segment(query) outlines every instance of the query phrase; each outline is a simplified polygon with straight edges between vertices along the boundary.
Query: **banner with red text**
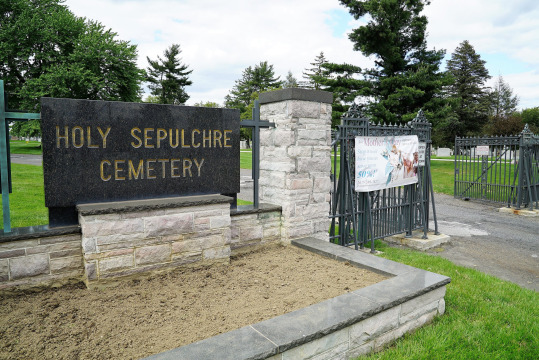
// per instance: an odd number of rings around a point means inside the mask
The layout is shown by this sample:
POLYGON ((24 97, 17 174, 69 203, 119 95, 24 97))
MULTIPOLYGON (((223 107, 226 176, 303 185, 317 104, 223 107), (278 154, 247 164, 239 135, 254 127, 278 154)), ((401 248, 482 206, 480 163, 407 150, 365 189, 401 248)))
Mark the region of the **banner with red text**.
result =
POLYGON ((355 191, 360 192, 364 192, 417 183, 418 151, 418 138, 415 134, 406 136, 380 137, 356 137, 355 142, 355 191))

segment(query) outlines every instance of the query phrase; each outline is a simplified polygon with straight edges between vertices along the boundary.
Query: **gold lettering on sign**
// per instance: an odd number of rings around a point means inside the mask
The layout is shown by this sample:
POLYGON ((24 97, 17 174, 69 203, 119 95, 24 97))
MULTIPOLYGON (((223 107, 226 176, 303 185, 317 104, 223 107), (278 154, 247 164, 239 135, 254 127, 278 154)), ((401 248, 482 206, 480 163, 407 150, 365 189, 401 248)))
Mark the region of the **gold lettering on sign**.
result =
POLYGON ((115 176, 115 180, 125 180, 125 178, 124 176, 120 176, 120 173, 124 171, 124 169, 119 166, 125 164, 125 160, 114 160, 115 176))
POLYGON ((106 148, 107 142, 107 136, 109 135, 111 128, 112 127, 109 127, 107 128, 105 133, 103 133, 102 129, 99 127, 97 127, 98 131, 100 134, 102 138, 103 144, 103 148, 106 148))
POLYGON ((169 134, 170 134, 169 138, 170 146, 173 148, 177 148, 179 144, 179 130, 177 129, 175 129, 175 143, 173 143, 173 129, 169 129, 169 134))
POLYGON ((129 179, 130 181, 133 177, 136 181, 139 177, 142 179, 144 178, 143 165, 144 161, 140 160, 136 171, 131 160, 129 160, 128 163, 128 173, 129 179))
POLYGON ((193 131, 192 129, 191 139, 191 143, 194 148, 198 148, 200 145, 200 143, 196 143, 196 146, 195 143, 195 133, 196 133, 200 134, 200 130, 196 129, 194 129, 193 131))
POLYGON ((217 142, 219 143, 219 147, 223 148, 222 147, 222 143, 221 142, 222 136, 222 132, 219 130, 214 130, 213 133, 214 140, 213 141, 213 147, 216 148, 217 146, 217 142))
POLYGON ((185 144, 185 131, 183 128, 181 131, 181 136, 182 148, 190 148, 190 145, 189 144, 185 144))
POLYGON ((195 164, 197 167, 198 173, 198 177, 202 176, 201 175, 201 168, 204 162, 204 157, 202 160, 199 164, 196 158, 194 159, 193 159, 195 163, 195 164))
POLYGON ((180 170, 179 166, 181 165, 175 165, 176 162, 181 162, 181 159, 171 159, 171 176, 172 178, 181 177, 181 175, 180 173, 176 174, 175 171, 175 170, 179 171, 180 170))
POLYGON ((64 135, 60 135, 60 131, 59 126, 56 126, 56 140, 57 148, 60 148, 60 140, 62 140, 62 138, 65 142, 65 148, 68 148, 69 146, 69 131, 68 126, 65 126, 64 129, 64 135))
POLYGON ((165 173, 166 167, 166 163, 167 163, 171 160, 167 159, 158 159, 158 162, 160 162, 162 166, 162 177, 165 178, 166 178, 166 171, 165 173))
POLYGON ((153 165, 156 161, 156 159, 147 159, 146 162, 146 178, 149 179, 156 179, 156 176, 154 175, 150 175, 152 171, 154 171, 153 165))
POLYGON ((88 148, 99 148, 99 146, 97 145, 92 145, 91 132, 91 128, 89 125, 87 128, 87 136, 88 148))
POLYGON ((154 145, 152 144, 148 144, 148 140, 151 140, 152 138, 149 134, 150 132, 154 132, 154 129, 152 128, 145 128, 144 131, 144 147, 147 148, 154 148, 154 145))
POLYGON ((160 148, 161 146, 161 141, 165 139, 166 139, 167 135, 167 131, 165 129, 159 128, 157 130, 157 148, 160 148))
POLYGON ((82 127, 78 126, 76 126, 72 128, 72 143, 75 148, 80 148, 84 146, 84 133, 82 127), (76 131, 80 132, 79 133, 79 141, 77 144, 77 138, 76 131))
POLYGON ((208 135, 206 138, 206 130, 203 130, 203 148, 206 148, 206 140, 209 148, 210 147, 211 149, 211 130, 208 131, 208 135))
POLYGON ((192 177, 191 166, 192 166, 192 162, 191 160, 186 158, 186 159, 183 160, 183 177, 186 177, 186 171, 190 172, 189 173, 189 177, 192 177))
POLYGON ((110 175, 108 175, 107 178, 104 174, 104 164, 109 164, 107 165, 111 166, 111 162, 107 160, 102 160, 100 164, 100 171, 101 179, 104 181, 108 181, 110 180, 112 176, 110 175))
POLYGON ((232 146, 230 142, 231 141, 231 137, 232 130, 224 130, 224 147, 227 148, 231 148, 232 146))
POLYGON ((131 129, 131 133, 132 137, 136 139, 138 142, 138 144, 135 144, 135 142, 131 142, 131 144, 134 148, 138 148, 142 146, 142 141, 140 137, 135 134, 135 132, 142 133, 141 129, 137 128, 139 127, 135 127, 131 129))

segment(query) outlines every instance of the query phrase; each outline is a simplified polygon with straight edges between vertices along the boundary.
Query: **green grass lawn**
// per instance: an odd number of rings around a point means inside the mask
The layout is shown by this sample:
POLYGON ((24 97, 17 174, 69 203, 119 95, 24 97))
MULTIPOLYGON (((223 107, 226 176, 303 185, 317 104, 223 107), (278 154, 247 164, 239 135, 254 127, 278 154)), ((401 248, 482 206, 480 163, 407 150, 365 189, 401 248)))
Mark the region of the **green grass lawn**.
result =
POLYGON ((418 330, 413 334, 408 334, 380 353, 370 355, 370 359, 532 359, 539 359, 539 294, 532 290, 524 289, 515 284, 482 273, 476 270, 458 266, 445 259, 416 251, 389 247, 381 242, 377 242, 377 248, 383 252, 382 257, 419 268, 452 277, 451 283, 447 285, 446 302, 446 313, 442 316, 438 317, 430 324, 418 330))
POLYGON ((41 143, 36 141, 30 141, 28 142, 20 140, 13 141, 13 139, 10 143, 10 152, 13 154, 25 154, 38 155, 42 154, 41 143))
MULTIPOLYGON (((43 170, 42 166, 15 164, 11 164, 12 170, 12 185, 13 191, 10 195, 10 204, 11 224, 12 228, 48 224, 48 211, 44 204, 44 195, 43 170)), ((0 226, 3 229, 3 221, 1 221, 0 226)), ((0 207, 0 213, 3 217, 3 212, 0 207)))

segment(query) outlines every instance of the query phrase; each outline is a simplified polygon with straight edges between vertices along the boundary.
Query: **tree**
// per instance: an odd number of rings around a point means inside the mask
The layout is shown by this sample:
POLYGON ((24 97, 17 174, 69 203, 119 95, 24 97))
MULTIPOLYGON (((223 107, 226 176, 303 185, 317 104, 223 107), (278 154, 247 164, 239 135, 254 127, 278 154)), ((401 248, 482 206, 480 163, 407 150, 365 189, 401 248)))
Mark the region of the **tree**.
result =
POLYGON ((146 80, 150 83, 148 87, 153 95, 158 96, 160 104, 174 104, 176 105, 183 104, 189 99, 189 95, 185 92, 185 87, 191 85, 192 81, 189 80, 188 76, 194 70, 187 70, 188 65, 183 64, 180 57, 181 52, 179 44, 172 44, 169 48, 164 51, 164 58, 157 56, 157 60, 152 60, 147 56, 147 60, 150 66, 147 69, 147 75, 146 80))
POLYGON ((375 67, 371 69, 365 69, 361 72, 365 83, 357 93, 361 96, 364 110, 375 122, 406 122, 414 118, 419 110, 423 109, 427 117, 434 123, 438 123, 446 111, 446 101, 441 90, 452 81, 446 73, 440 71, 440 66, 445 54, 444 50, 427 50, 426 41, 426 32, 427 18, 421 14, 423 7, 431 2, 424 0, 340 0, 349 10, 356 20, 366 16, 367 23, 352 31, 349 37, 354 44, 354 50, 361 51, 365 56, 374 57, 375 67))
POLYGON ((221 104, 220 106, 218 103, 210 101, 206 101, 206 102, 201 101, 196 103, 192 106, 200 107, 217 108, 221 108, 221 104))
POLYGON ((322 76, 328 72, 324 71, 323 65, 328 62, 327 61, 322 50, 319 55, 315 58, 314 62, 309 64, 313 67, 306 69, 303 73, 303 78, 307 80, 302 83, 302 87, 310 88, 317 90, 322 90, 324 86, 321 81, 326 77, 322 76))
POLYGON ((241 113, 245 113, 249 104, 253 101, 252 94, 273 89, 282 87, 282 81, 279 80, 279 77, 275 77, 273 65, 268 65, 267 61, 263 61, 253 67, 249 66, 242 73, 242 78, 237 80, 233 88, 225 98, 225 106, 229 108, 234 108, 239 109, 241 113))
POLYGON ((362 70, 356 66, 348 64, 343 64, 323 63, 320 75, 313 75, 313 82, 318 84, 325 90, 333 93, 334 99, 332 109, 332 127, 334 128, 341 123, 341 119, 344 114, 359 96, 365 95, 369 85, 367 81, 358 78, 362 70))
POLYGON ((284 87, 282 88, 296 88, 298 87, 298 83, 296 78, 293 75, 291 71, 288 71, 288 73, 284 82, 282 86, 284 87))
MULTIPOLYGON (((6 90, 9 94, 9 108, 39 112, 39 99, 44 96, 102 100, 136 101, 140 99, 141 90, 140 86, 144 72, 136 67, 137 50, 135 45, 117 39, 117 34, 97 22, 77 17, 61 4, 62 0, 13 0, 0 2, 0 78, 5 80, 6 90)), ((21 136, 35 136, 39 129, 35 122, 15 122, 14 134, 21 136)))
MULTIPOLYGON (((273 65, 268 65, 267 61, 263 61, 253 67, 249 66, 242 73, 242 78, 236 81, 234 86, 225 99, 225 107, 239 109, 241 113, 245 113, 249 104, 253 101, 252 96, 253 93, 258 93, 281 87, 283 83, 279 79, 279 77, 275 77, 273 65)), ((246 115, 251 117, 250 113, 246 115)))
POLYGON ((465 39, 456 49, 447 63, 447 68, 454 80, 453 84, 448 87, 448 96, 455 100, 455 116, 448 120, 443 125, 443 130, 446 135, 446 141, 454 142, 455 136, 463 136, 476 135, 480 133, 481 129, 488 121, 489 109, 489 98, 488 89, 485 85, 486 81, 490 78, 488 71, 485 67, 485 61, 480 58, 471 44, 465 39))
POLYGON ((491 116, 496 117, 507 117, 511 115, 517 111, 517 107, 519 102, 519 99, 517 95, 513 95, 513 91, 511 87, 504 81, 502 76, 500 75, 497 80, 490 94, 491 104, 491 116))
POLYGON ((524 109, 521 113, 522 123, 525 124, 529 124, 529 125, 534 133, 539 134, 539 106, 537 107, 524 109))

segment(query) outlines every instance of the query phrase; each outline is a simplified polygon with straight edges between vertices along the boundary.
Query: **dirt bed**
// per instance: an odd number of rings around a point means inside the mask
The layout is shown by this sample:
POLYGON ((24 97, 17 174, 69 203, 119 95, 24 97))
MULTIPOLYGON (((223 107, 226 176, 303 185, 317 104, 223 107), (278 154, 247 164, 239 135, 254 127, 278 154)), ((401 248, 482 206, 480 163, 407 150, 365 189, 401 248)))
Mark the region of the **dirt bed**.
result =
POLYGON ((136 359, 193 342, 283 314, 383 280, 383 276, 360 269, 290 246, 286 247, 278 246, 234 258, 229 265, 218 265, 207 268, 183 269, 149 278, 122 282, 116 286, 98 290, 87 290, 84 285, 64 287, 35 293, 27 292, 15 295, 0 295, 0 359, 136 359))

